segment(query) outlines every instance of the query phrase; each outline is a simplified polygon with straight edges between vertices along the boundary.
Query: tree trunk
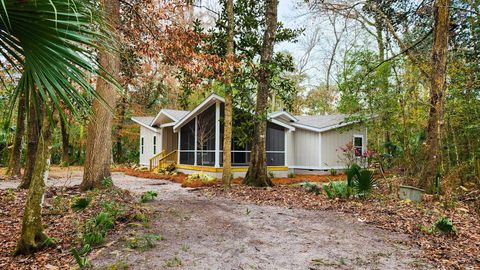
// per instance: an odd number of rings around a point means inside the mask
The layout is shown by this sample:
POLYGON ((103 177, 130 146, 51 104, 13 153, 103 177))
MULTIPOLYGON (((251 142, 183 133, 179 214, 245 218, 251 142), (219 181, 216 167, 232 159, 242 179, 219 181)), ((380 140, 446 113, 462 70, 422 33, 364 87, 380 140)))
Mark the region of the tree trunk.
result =
POLYGON ((62 149, 61 166, 63 166, 68 167, 69 165, 70 160, 69 159, 69 134, 68 132, 66 123, 63 121, 67 121, 66 120, 60 119, 61 132, 62 142, 62 149))
POLYGON ((122 140, 122 134, 121 134, 125 120, 126 108, 127 107, 126 103, 127 101, 125 97, 123 97, 121 101, 118 105, 118 120, 117 127, 115 133, 115 152, 116 154, 114 158, 115 162, 120 163, 124 161, 123 149, 122 140))
POLYGON ((443 122, 444 93, 446 88, 446 80, 448 45, 449 23, 449 0, 436 0, 434 7, 435 24, 434 33, 434 39, 432 53, 432 62, 431 85, 429 102, 430 108, 427 128, 426 147, 425 145, 426 162, 422 172, 421 178, 419 182, 419 187, 432 189, 435 178, 440 173, 441 155, 441 133, 443 122))
POLYGON ((18 104, 18 109, 16 123, 16 129, 14 143, 12 151, 10 156, 9 163, 7 171, 7 175, 20 178, 21 176, 21 159, 23 138, 25 131, 25 119, 26 99, 24 94, 21 94, 18 104))
POLYGON ((39 108, 36 108, 31 96, 30 98, 27 123, 28 132, 27 133, 28 140, 25 162, 24 174, 21 183, 18 188, 23 189, 28 189, 31 181, 34 169, 37 149, 39 143, 40 131, 40 124, 42 120, 42 116, 39 111, 39 108))
MULTIPOLYGON (((21 236, 18 242, 14 253, 15 255, 32 253, 40 247, 47 237, 43 231, 42 217, 41 214, 42 203, 45 187, 45 180, 49 162, 52 138, 51 125, 50 118, 43 116, 44 110, 41 108, 41 117, 38 119, 43 119, 36 154, 34 161, 34 168, 32 178, 27 196, 22 222, 21 236)), ((37 122, 37 126, 41 125, 37 122)))
MULTIPOLYGON (((228 73, 227 75, 229 79, 227 83, 228 85, 225 95, 224 123, 223 160, 223 170, 222 177, 223 183, 225 187, 230 187, 232 178, 231 165, 231 157, 232 135, 233 104, 233 89, 231 89, 232 83, 232 74, 228 73)), ((227 61, 232 59, 234 56, 234 28, 233 0, 227 0, 226 3, 228 23, 227 34, 227 50, 226 57, 227 61)))
POLYGON ((258 186, 273 186, 272 182, 267 173, 266 150, 267 107, 268 103, 270 80, 270 75, 268 70, 268 66, 272 58, 275 41, 277 25, 277 12, 278 0, 266 0, 266 25, 261 52, 260 64, 260 68, 258 72, 258 83, 255 118, 254 135, 251 153, 251 160, 249 168, 245 177, 243 183, 247 185, 258 186))
MULTIPOLYGON (((97 92, 103 99, 107 106, 96 98, 93 103, 93 115, 87 127, 87 133, 86 154, 84 168, 84 176, 81 185, 81 190, 88 190, 97 187, 102 187, 101 181, 105 178, 110 177, 110 167, 112 155, 112 129, 113 111, 115 107, 117 96, 115 86, 99 77, 96 88, 97 92)), ((120 67, 120 59, 118 51, 103 47, 99 49, 99 62, 108 74, 118 79, 120 67)), ((112 32, 117 33, 120 18, 119 11, 119 0, 102 0, 101 4, 107 16, 112 32)), ((112 44, 115 46, 119 44, 112 44)))

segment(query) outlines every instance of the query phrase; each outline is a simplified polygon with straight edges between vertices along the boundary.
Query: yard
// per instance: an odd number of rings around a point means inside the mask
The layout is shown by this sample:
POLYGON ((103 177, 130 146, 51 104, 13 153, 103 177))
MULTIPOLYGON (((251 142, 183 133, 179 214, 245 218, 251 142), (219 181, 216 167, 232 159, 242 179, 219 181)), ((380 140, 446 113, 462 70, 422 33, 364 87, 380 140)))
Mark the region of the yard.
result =
MULTIPOLYGON (((18 233, 3 233, 1 243, 7 248, 1 250, 0 267, 8 269, 29 269, 34 265, 52 269, 59 269, 77 265, 69 250, 80 246, 81 238, 77 235, 78 225, 74 220, 86 220, 102 211, 100 203, 106 198, 126 207, 127 211, 116 219, 115 228, 88 256, 88 261, 96 269, 165 269, 172 267, 183 269, 225 269, 229 267, 243 269, 425 269, 437 267, 443 269, 473 269, 479 265, 479 232, 472 225, 479 220, 473 205, 459 201, 447 206, 448 201, 428 199, 422 203, 405 202, 387 196, 378 188, 369 199, 341 199, 329 200, 323 192, 317 195, 298 184, 277 185, 272 188, 254 188, 236 185, 230 190, 224 190, 219 184, 192 188, 181 188, 179 182, 141 178, 120 172, 113 173, 113 184, 126 191, 105 191, 93 196, 93 203, 83 211, 73 211, 68 206, 74 198, 83 196, 75 187, 81 182, 82 172, 76 168, 69 170, 54 168, 47 183, 46 209, 43 214, 48 234, 58 240, 56 245, 29 256, 12 257, 8 254, 15 244, 18 233), (457 233, 426 232, 427 229, 441 216, 449 216, 454 222, 457 233), (148 202, 139 203, 140 195, 153 191, 158 195, 148 202), (64 199, 67 206, 60 212, 55 202, 56 195, 64 199)), ((18 183, 3 180, 0 184, 2 190, 0 226, 3 232, 14 230, 18 232, 24 192, 9 189, 18 183)))

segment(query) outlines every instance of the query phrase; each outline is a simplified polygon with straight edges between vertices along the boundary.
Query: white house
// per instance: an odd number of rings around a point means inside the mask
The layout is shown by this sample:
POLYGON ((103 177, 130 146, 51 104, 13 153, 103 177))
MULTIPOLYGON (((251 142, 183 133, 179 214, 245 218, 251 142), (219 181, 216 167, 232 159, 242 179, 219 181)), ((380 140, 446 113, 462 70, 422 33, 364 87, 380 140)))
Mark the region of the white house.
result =
MULTIPOLYGON (((140 156, 139 163, 146 166, 155 167, 165 160, 169 159, 176 164, 177 170, 186 173, 190 173, 200 171, 220 177, 222 172, 223 142, 223 120, 224 99, 216 94, 211 94, 191 111, 185 111, 162 109, 156 116, 148 117, 132 117, 133 121, 140 125, 140 156)), ((332 115, 294 116, 284 111, 269 113, 268 119, 266 145, 268 170, 273 172, 277 176, 286 176, 289 172, 302 173, 319 173, 334 169, 342 169, 346 167, 344 153, 339 149, 350 142, 355 150, 353 154, 359 158, 365 153, 367 146, 367 129, 363 123, 346 121, 347 115, 332 115)), ((244 175, 249 165, 250 146, 248 144, 241 146, 234 141, 232 145, 232 170, 235 177, 244 175)))

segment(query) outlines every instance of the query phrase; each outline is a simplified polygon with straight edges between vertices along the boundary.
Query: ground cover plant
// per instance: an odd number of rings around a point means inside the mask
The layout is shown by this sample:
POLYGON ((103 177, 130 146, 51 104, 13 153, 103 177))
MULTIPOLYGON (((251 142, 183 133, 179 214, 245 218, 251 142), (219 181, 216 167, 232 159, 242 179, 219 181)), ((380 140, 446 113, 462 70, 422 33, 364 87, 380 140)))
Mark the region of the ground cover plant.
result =
POLYGON ((75 266, 87 266, 89 262, 86 258, 89 253, 103 243, 108 235, 121 233, 129 222, 135 222, 137 217, 144 214, 147 210, 138 205, 134 196, 127 191, 114 188, 102 190, 95 190, 85 193, 80 192, 78 187, 49 187, 45 194, 45 207, 42 217, 46 225, 46 231, 49 237, 43 248, 33 255, 12 257, 11 254, 17 241, 24 201, 26 197, 26 191, 13 189, 0 190, 0 238, 2 242, 2 248, 0 252, 0 269, 31 269, 32 264, 41 269, 68 269, 75 266))

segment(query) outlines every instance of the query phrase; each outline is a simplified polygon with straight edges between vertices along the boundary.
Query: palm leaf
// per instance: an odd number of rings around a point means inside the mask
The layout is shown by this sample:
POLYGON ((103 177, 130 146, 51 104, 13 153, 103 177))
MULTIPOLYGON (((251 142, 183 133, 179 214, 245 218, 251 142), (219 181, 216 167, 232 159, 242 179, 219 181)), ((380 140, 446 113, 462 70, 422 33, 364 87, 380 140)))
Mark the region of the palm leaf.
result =
POLYGON ((0 53, 3 57, 1 68, 5 71, 8 64, 14 67, 21 76, 11 101, 11 112, 19 94, 23 91, 26 97, 33 97, 32 102, 52 102, 57 110, 62 113, 62 105, 69 109, 75 117, 83 110, 90 105, 90 97, 100 98, 88 80, 86 74, 96 75, 120 88, 114 79, 99 64, 94 53, 101 45, 112 44, 112 41, 107 39, 104 33, 110 29, 101 19, 96 1, 86 0, 58 0, 14 1, 0 0, 0 53))

